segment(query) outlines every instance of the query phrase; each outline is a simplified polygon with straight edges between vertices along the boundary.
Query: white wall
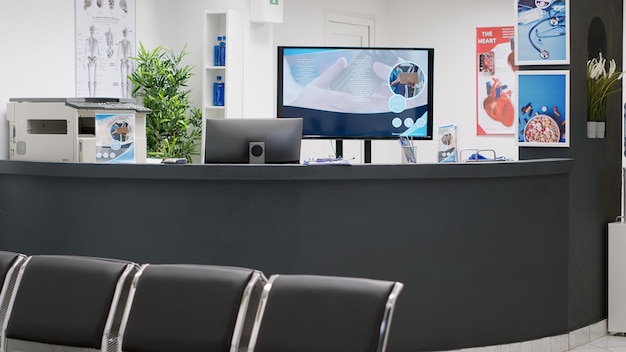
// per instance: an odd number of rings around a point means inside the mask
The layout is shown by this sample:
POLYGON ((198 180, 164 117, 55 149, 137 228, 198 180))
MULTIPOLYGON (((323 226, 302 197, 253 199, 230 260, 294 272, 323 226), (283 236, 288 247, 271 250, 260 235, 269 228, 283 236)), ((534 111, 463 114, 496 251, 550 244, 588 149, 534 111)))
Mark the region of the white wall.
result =
MULTIPOLYGON (((71 97, 75 95, 74 48, 74 0, 31 0, 27 1, 0 1, 0 45, 3 49, 3 57, 0 72, 2 79, 0 86, 0 159, 8 159, 8 124, 6 120, 6 103, 13 97, 71 97)), ((244 114, 252 116, 274 116, 275 103, 273 70, 274 50, 271 24, 249 24, 249 0, 137 0, 137 46, 141 41, 148 50, 160 45, 178 52, 186 45, 189 53, 184 64, 195 65, 194 76, 190 81, 191 97, 194 105, 200 107, 202 103, 202 86, 204 10, 232 9, 241 10, 244 18, 244 44, 245 48, 244 75, 246 82, 244 93, 248 98, 244 101, 244 114)))
MULTIPOLYGON (((389 37, 388 46, 406 46, 431 47, 435 48, 435 79, 434 112, 435 126, 457 123, 459 131, 458 145, 459 149, 470 148, 494 149, 498 154, 517 159, 518 151, 515 142, 515 136, 476 136, 476 36, 475 27, 515 26, 514 3, 510 1, 494 0, 450 1, 426 1, 388 0, 389 13, 395 24, 396 32, 389 37), (409 30, 403 32, 403 24, 408 24, 409 30)), ((437 145, 433 141, 420 148, 420 153, 428 153, 423 157, 435 157, 437 145)))
POLYGON ((213 10, 232 9, 241 11, 244 24, 242 29, 244 41, 244 78, 246 83, 244 87, 244 100, 243 115, 251 117, 274 116, 275 99, 273 93, 274 82, 273 73, 273 42, 272 25, 249 23, 249 0, 138 0, 137 37, 147 48, 153 48, 158 44, 172 49, 178 53, 186 45, 189 53, 185 63, 195 66, 194 75, 190 80, 191 98, 195 106, 200 107, 202 102, 202 74, 204 45, 214 46, 214 42, 204 43, 204 10, 213 10))
MULTIPOLYGON (((375 46, 422 47, 435 47, 435 83, 434 108, 435 134, 437 126, 453 123, 458 125, 459 132, 458 145, 460 149, 467 148, 495 149, 497 154, 517 159, 518 154, 514 136, 476 136, 476 112, 475 27, 510 26, 515 24, 514 5, 510 1, 492 0, 459 1, 391 0, 382 1, 370 0, 325 0, 319 1, 297 0, 285 0, 284 23, 275 27, 274 37, 276 45, 324 45, 324 12, 329 10, 376 18, 376 35, 375 46)), ((398 144, 394 141, 391 145, 383 143, 373 144, 373 162, 398 162, 400 156, 398 144)), ((423 162, 436 162, 437 145, 436 141, 422 141, 418 144, 418 161, 423 162)), ((329 152, 326 145, 323 153, 329 152)))
MULTIPOLYGON (((513 137, 475 137, 475 27, 513 25, 513 7, 509 1, 485 0, 451 2, 415 0, 319 0, 284 0, 284 23, 277 25, 249 23, 249 0, 137 0, 137 40, 150 49, 159 44, 179 52, 187 43, 187 63, 196 66, 195 75, 190 82, 191 96, 194 106, 202 106, 203 12, 210 9, 240 9, 244 18, 244 98, 243 115, 251 117, 275 116, 275 45, 324 45, 324 14, 327 10, 370 17, 376 20, 375 46, 392 46, 434 47, 436 51, 435 74, 435 126, 455 122, 460 129, 459 148, 495 148, 498 154, 516 158, 517 152, 513 137), (455 14, 471 14, 471 16, 459 16, 455 14)), ((74 95, 74 0, 30 0, 26 1, 1 1, 0 6, 0 45, 3 49, 3 63, 0 68, 0 158, 7 158, 7 141, 6 104, 11 97, 68 97, 74 95)), ((375 143, 373 159, 380 162, 398 162, 400 154, 395 145, 378 148, 375 143)), ((435 161, 436 142, 419 142, 419 161, 435 161)))
POLYGON ((276 45, 324 45, 325 34, 324 29, 324 16, 327 11, 370 18, 374 18, 376 23, 376 33, 373 45, 384 45, 388 31, 387 18, 389 4, 388 1, 372 0, 320 0, 316 1, 304 0, 284 0, 284 18, 282 24, 276 24, 274 36, 276 45))
POLYGON ((8 123, 6 119, 6 105, 11 97, 62 97, 75 95, 74 48, 74 0, 55 1, 33 0, 31 1, 0 1, 0 48, 2 48, 2 56, 0 68, 0 159, 8 159, 8 123))
MULTIPOLYGON (((326 12, 331 12, 358 17, 373 18, 376 30, 370 44, 374 46, 384 46, 387 41, 388 29, 388 5, 387 1, 367 0, 321 0, 317 1, 303 0, 285 0, 284 5, 284 18, 283 23, 274 25, 274 41, 276 45, 302 45, 321 46, 325 45, 325 31, 324 26, 326 12)), ((400 163, 402 159, 398 141, 372 141, 372 163, 400 163)), ((302 159, 335 156, 334 141, 326 140, 304 140, 302 144, 302 159)), ((362 141, 345 140, 343 158, 352 159, 352 163, 361 163, 364 159, 364 149, 362 141)))

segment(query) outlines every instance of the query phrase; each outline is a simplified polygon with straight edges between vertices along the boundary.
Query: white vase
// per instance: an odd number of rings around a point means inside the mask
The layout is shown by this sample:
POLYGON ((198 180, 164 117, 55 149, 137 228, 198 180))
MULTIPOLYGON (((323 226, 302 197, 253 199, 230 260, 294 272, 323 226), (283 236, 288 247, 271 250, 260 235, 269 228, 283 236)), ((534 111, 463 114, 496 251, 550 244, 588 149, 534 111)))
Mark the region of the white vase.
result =
POLYGON ((605 138, 605 122, 603 121, 599 122, 597 122, 596 135, 597 138, 605 138))
POLYGON ((597 136, 598 123, 595 121, 587 121, 587 138, 596 138, 597 136))

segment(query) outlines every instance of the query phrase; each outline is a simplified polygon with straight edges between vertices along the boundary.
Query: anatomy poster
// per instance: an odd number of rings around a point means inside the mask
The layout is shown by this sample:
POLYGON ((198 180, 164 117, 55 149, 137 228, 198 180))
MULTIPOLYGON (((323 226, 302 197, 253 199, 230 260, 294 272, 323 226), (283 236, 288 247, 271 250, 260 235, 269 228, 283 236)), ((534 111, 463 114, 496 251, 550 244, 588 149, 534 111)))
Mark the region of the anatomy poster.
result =
POLYGON ((539 71, 518 71, 518 87, 519 91, 518 102, 519 107, 518 114, 518 137, 517 141, 519 146, 548 146, 565 147, 569 146, 569 70, 543 70, 539 71))
POLYGON ((517 16, 515 57, 517 65, 542 65, 569 64, 569 10, 568 5, 570 0, 515 0, 517 4, 516 18, 517 16))
POLYGON ((129 58, 135 56, 135 36, 136 30, 135 22, 136 14, 135 0, 75 0, 75 7, 76 97, 102 97, 129 98, 132 88, 128 78, 133 69, 133 61, 129 58))
POLYGON ((476 45, 477 99, 477 110, 476 125, 477 135, 514 135, 515 108, 515 104, 511 96, 515 89, 515 74, 513 46, 514 26, 508 27, 485 27, 476 29, 477 40, 476 45))

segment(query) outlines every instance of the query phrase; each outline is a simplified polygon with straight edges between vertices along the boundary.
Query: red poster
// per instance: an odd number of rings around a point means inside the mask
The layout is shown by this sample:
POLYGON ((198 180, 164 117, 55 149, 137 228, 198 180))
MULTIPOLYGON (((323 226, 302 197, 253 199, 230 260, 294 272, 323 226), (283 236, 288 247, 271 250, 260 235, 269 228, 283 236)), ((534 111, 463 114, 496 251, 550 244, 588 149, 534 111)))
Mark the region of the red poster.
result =
POLYGON ((515 91, 515 81, 514 52, 514 26, 492 27, 476 28, 476 35, 477 101, 477 135, 515 135, 514 125, 516 112, 513 95, 515 91))

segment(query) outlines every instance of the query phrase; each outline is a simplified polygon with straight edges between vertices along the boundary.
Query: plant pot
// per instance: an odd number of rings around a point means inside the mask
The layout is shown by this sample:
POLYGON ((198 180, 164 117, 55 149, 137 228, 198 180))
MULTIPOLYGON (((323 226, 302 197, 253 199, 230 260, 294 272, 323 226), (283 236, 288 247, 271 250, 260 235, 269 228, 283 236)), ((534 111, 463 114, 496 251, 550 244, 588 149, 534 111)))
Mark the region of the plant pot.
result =
POLYGON ((597 138, 605 138, 605 122, 603 121, 601 122, 597 122, 596 135, 597 138))
POLYGON ((587 121, 587 138, 597 138, 597 134, 598 124, 596 121, 587 121))

